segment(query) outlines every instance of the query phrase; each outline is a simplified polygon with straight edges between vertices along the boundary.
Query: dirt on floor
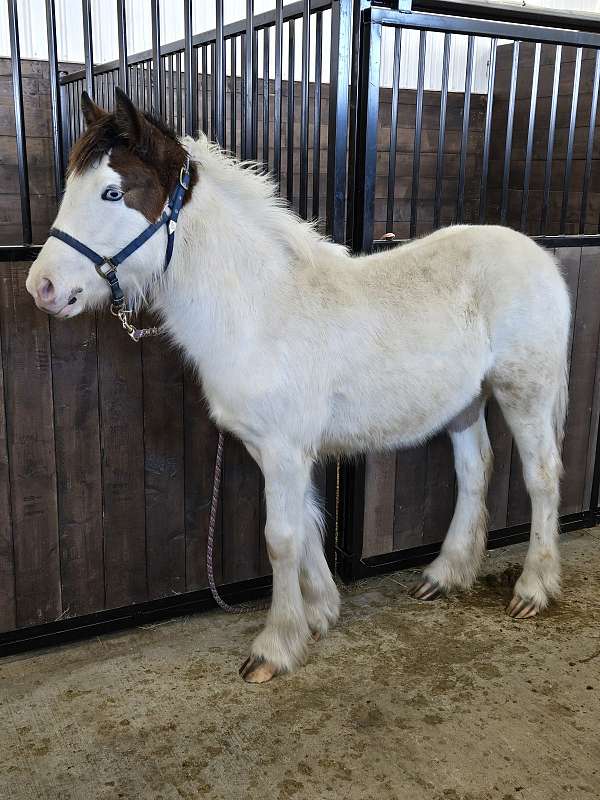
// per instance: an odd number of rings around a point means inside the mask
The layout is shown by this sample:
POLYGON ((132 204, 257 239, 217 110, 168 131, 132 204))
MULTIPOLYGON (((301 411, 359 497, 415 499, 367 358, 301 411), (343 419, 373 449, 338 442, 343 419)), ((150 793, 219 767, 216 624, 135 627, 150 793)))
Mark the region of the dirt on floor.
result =
POLYGON ((563 536, 564 598, 536 620, 517 622, 504 616, 503 609, 524 556, 524 545, 493 552, 474 591, 429 604, 410 599, 406 589, 416 578, 412 570, 366 581, 344 591, 342 620, 326 640, 311 645, 309 662, 302 670, 261 686, 244 684, 236 673, 265 614, 234 617, 212 612, 0 661, 0 797, 4 800, 171 800, 209 798, 216 800, 371 800, 551 800, 600 798, 600 528, 563 536))

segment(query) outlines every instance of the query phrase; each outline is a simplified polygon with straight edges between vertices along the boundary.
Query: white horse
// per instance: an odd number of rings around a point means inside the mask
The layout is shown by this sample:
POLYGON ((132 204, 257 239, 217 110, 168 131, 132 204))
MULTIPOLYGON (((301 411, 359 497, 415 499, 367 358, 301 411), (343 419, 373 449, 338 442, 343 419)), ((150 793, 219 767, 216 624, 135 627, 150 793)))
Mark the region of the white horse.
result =
MULTIPOLYGON (((311 636, 323 636, 339 614, 339 596, 322 551, 320 511, 311 485, 311 469, 317 457, 414 446, 446 427, 452 439, 458 483, 457 507, 440 554, 426 569, 414 595, 426 600, 455 587, 468 588, 474 582, 486 547, 486 489, 493 461, 484 418, 485 398, 494 393, 517 443, 532 504, 531 545, 507 613, 516 618, 532 617, 559 593, 558 516, 561 441, 567 402, 566 370, 570 315, 568 291, 552 256, 523 235, 501 226, 455 226, 387 252, 352 258, 345 249, 324 239, 277 200, 272 182, 251 167, 241 165, 205 140, 177 139, 118 92, 115 114, 106 113, 84 96, 82 104, 88 128, 72 152, 66 190, 55 224, 99 253, 114 253, 160 217, 189 153, 192 181, 179 221, 171 266, 163 272, 167 233, 164 227, 120 266, 118 275, 129 303, 149 302, 162 318, 165 331, 198 371, 214 423, 239 437, 264 473, 267 508, 266 539, 273 572, 273 597, 266 625, 256 638, 241 672, 247 681, 261 682, 303 663, 311 636)), ((28 274, 27 287, 39 308, 62 319, 109 304, 110 288, 86 257, 58 239, 49 238, 28 274)))

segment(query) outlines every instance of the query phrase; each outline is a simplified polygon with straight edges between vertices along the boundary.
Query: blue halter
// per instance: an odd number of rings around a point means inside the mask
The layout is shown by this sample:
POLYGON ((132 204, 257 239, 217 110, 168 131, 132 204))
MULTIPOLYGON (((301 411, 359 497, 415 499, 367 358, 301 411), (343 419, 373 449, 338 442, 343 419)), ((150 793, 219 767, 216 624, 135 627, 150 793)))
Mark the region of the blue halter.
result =
POLYGON ((54 227, 50 229, 48 236, 59 239, 92 261, 98 274, 108 282, 111 290, 111 303, 113 311, 117 312, 124 307, 124 294, 120 286, 117 274, 117 267, 136 251, 160 229, 163 225, 167 225, 167 231, 168 235, 164 266, 166 272, 172 257, 177 220, 190 182, 190 161, 188 156, 180 172, 178 183, 168 202, 169 213, 165 211, 157 222, 151 224, 139 235, 112 257, 106 257, 98 254, 79 240, 63 231, 54 227))

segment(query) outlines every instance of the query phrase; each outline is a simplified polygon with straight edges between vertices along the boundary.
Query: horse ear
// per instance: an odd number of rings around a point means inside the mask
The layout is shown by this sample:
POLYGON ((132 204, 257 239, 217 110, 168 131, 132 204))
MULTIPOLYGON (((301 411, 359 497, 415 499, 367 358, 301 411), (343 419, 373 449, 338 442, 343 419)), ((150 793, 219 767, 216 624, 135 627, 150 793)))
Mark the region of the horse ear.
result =
POLYGON ((84 119, 88 126, 93 124, 105 116, 106 112, 91 99, 86 91, 83 91, 81 97, 81 108, 84 119))
POLYGON ((137 109, 129 97, 120 88, 115 87, 115 115, 117 126, 126 139, 127 138, 132 145, 140 144, 143 138, 144 128, 148 124, 143 116, 137 109))

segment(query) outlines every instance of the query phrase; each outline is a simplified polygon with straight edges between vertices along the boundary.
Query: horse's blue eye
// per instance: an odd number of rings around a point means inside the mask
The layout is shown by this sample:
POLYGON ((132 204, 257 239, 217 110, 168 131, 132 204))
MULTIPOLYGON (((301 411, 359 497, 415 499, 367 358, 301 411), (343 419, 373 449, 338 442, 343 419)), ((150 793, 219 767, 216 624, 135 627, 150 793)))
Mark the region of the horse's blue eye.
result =
POLYGON ((101 196, 103 200, 116 201, 120 200, 123 196, 123 192, 119 189, 115 187, 109 187, 105 189, 101 196))

